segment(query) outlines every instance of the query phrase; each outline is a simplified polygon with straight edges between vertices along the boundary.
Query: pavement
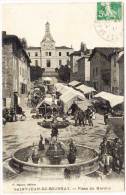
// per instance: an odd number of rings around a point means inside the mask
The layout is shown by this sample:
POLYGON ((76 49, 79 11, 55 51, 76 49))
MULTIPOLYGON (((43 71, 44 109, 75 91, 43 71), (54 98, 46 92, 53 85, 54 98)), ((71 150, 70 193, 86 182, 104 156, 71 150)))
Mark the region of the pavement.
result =
MULTIPOLYGON (((3 127, 3 159, 7 159, 8 158, 18 149, 34 144, 38 144, 40 134, 45 138, 49 138, 51 133, 51 129, 44 128, 37 124, 38 122, 42 122, 43 119, 34 119, 30 116, 34 115, 30 113, 32 109, 28 108, 25 108, 25 113, 27 117, 25 121, 9 122, 3 127)), ((95 150, 99 150, 99 146, 106 132, 107 127, 104 123, 103 116, 99 114, 96 114, 96 118, 93 122, 93 127, 91 127, 87 125, 84 127, 77 126, 76 128, 74 125, 74 120, 72 120, 70 116, 68 119, 70 121, 70 125, 67 127, 63 129, 59 129, 59 139, 62 140, 73 138, 73 139, 75 143, 85 145, 95 149, 95 150)), ((114 173, 108 178, 113 178, 118 177, 122 179, 124 179, 124 172, 119 175, 115 173, 114 173)), ((116 136, 113 131, 110 131, 109 136, 109 138, 112 138, 117 137, 116 136)), ((99 173, 99 177, 101 177, 99 173)))
MULTIPOLYGON (((10 157, 12 153, 16 150, 26 146, 31 145, 34 143, 36 144, 38 143, 40 134, 42 134, 43 138, 49 138, 51 133, 51 129, 44 128, 40 126, 36 123, 40 122, 44 119, 34 119, 30 116, 34 115, 30 113, 31 109, 29 108, 25 108, 25 113, 27 117, 25 121, 9 122, 7 122, 5 126, 3 128, 3 143, 4 141, 3 148, 3 157, 4 159, 10 157)), ((59 139, 63 140, 71 138, 75 141, 75 143, 86 145, 93 148, 97 150, 99 149, 99 145, 102 140, 102 139, 105 134, 107 126, 105 125, 104 124, 103 120, 103 116, 99 114, 96 114, 96 118, 93 122, 94 126, 92 127, 91 127, 87 125, 85 127, 81 126, 74 126, 74 120, 72 120, 70 116, 68 119, 70 121, 70 125, 64 129, 59 129, 59 139)), ((113 131, 111 131, 109 137, 115 137, 115 135, 113 131)))

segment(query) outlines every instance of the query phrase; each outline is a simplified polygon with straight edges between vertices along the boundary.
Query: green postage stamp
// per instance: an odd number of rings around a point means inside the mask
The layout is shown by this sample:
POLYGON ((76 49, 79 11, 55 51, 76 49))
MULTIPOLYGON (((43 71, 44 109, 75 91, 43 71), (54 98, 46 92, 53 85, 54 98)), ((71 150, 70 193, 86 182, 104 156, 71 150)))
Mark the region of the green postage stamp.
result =
POLYGON ((97 2, 97 20, 121 20, 122 18, 122 2, 97 2))

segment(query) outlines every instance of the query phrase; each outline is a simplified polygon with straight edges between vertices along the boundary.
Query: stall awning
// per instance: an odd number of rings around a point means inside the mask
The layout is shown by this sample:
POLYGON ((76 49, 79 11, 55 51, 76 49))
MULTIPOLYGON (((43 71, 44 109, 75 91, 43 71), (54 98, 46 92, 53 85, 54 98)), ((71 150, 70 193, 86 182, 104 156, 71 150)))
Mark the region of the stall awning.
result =
POLYGON ((64 84, 60 83, 55 83, 55 87, 58 92, 59 92, 66 86, 64 84))
POLYGON ((80 109, 84 111, 89 107, 87 106, 91 106, 93 104, 91 104, 90 100, 84 99, 86 100, 80 101, 75 101, 75 102, 80 109))
POLYGON ((77 89, 84 93, 84 94, 88 94, 92 92, 93 92, 97 91, 92 87, 89 87, 83 84, 75 88, 77 89))
POLYGON ((102 91, 102 92, 99 93, 94 96, 94 98, 101 98, 109 102, 111 107, 115 107, 115 106, 123 103, 124 101, 124 96, 114 95, 114 94, 102 91))
POLYGON ((69 84, 69 86, 75 87, 81 83, 81 82, 74 80, 75 81, 71 81, 69 84))
POLYGON ((71 91, 67 91, 62 95, 61 95, 60 99, 63 101, 64 105, 64 111, 67 112, 73 103, 74 101, 83 100, 85 99, 85 96, 77 91, 75 90, 69 90, 71 91))
POLYGON ((43 81, 51 81, 53 80, 49 77, 43 77, 43 81))
POLYGON ((48 104, 50 106, 55 103, 56 104, 57 104, 57 100, 56 99, 54 103, 52 99, 53 98, 47 97, 39 103, 36 108, 38 109, 42 104, 48 104))

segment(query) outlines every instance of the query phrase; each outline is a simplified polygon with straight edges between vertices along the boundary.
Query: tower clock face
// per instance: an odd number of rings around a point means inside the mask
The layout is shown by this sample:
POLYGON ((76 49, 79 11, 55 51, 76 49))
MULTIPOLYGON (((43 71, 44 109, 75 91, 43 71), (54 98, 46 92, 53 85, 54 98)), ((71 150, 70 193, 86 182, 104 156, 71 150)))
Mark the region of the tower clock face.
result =
POLYGON ((42 46, 44 50, 45 49, 53 49, 54 48, 54 44, 52 42, 48 41, 44 42, 42 46))

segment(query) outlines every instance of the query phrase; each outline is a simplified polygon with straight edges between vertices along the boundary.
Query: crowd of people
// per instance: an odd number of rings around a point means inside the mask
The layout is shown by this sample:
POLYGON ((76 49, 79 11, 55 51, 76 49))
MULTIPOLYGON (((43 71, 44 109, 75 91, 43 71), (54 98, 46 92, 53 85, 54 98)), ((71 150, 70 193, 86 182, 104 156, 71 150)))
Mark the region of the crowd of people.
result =
POLYGON ((15 122, 20 119, 21 121, 25 120, 26 118, 26 117, 25 113, 19 105, 18 104, 15 108, 11 107, 10 109, 6 108, 3 109, 3 125, 4 125, 8 122, 15 122), (20 118, 19 117, 20 115, 20 118))
POLYGON ((88 124, 89 126, 93 126, 93 121, 96 117, 95 115, 96 111, 94 107, 92 106, 88 106, 88 108, 84 111, 77 106, 77 104, 73 103, 71 107, 71 115, 75 116, 74 117, 75 122, 75 126, 76 126, 80 125, 79 126, 83 125, 84 126, 88 124))
MULTIPOLYGON (((100 152, 99 155, 100 167, 102 170, 104 174, 108 174, 112 171, 114 171, 118 173, 120 173, 123 167, 124 159, 124 146, 119 139, 120 138, 116 138, 112 140, 108 140, 105 136, 99 147, 100 152)), ((83 111, 74 101, 70 109, 71 110, 71 114, 74 118, 75 126, 83 126, 88 125, 92 127, 94 126, 93 122, 96 118, 96 110, 94 106, 88 106, 86 110, 83 111)), ((63 118, 64 120, 65 116, 67 116, 70 114, 68 113, 65 115, 63 102, 58 98, 53 95, 52 96, 53 102, 52 106, 48 105, 44 103, 38 109, 38 111, 36 108, 36 116, 42 115, 41 116, 41 117, 48 118, 56 118, 59 116, 63 118), (55 99, 57 99, 57 104, 55 104, 55 99)), ((36 164, 38 164, 39 159, 39 155, 38 151, 43 151, 45 150, 45 146, 50 144, 51 143, 53 139, 57 142, 58 140, 58 136, 59 132, 57 127, 54 122, 55 121, 52 121, 51 132, 51 142, 46 138, 45 137, 45 142, 40 134, 40 139, 38 144, 38 148, 37 150, 33 150, 32 157, 32 162, 36 164)), ((16 109, 13 108, 9 109, 4 109, 3 112, 3 122, 5 125, 7 121, 12 122, 17 120, 17 114, 21 114, 21 119, 26 118, 25 114, 20 106, 17 105, 16 109)), ((67 157, 69 164, 72 164, 76 162, 77 149, 71 138, 69 145, 69 149, 67 157)), ((29 94, 28 104, 30 104, 30 100, 31 101, 33 105, 31 106, 36 107, 40 99, 39 98, 39 94, 35 93, 35 97, 31 100, 31 96, 29 94)), ((109 111, 105 110, 104 115, 104 124, 107 125, 109 116, 109 111)))
POLYGON ((99 148, 100 150, 99 158, 101 167, 103 169, 103 173, 106 174, 112 173, 110 172, 112 171, 116 171, 114 172, 120 173, 123 167, 124 159, 124 148, 123 144, 119 138, 116 138, 112 140, 108 140, 107 137, 104 137, 102 142, 101 143, 99 148))

